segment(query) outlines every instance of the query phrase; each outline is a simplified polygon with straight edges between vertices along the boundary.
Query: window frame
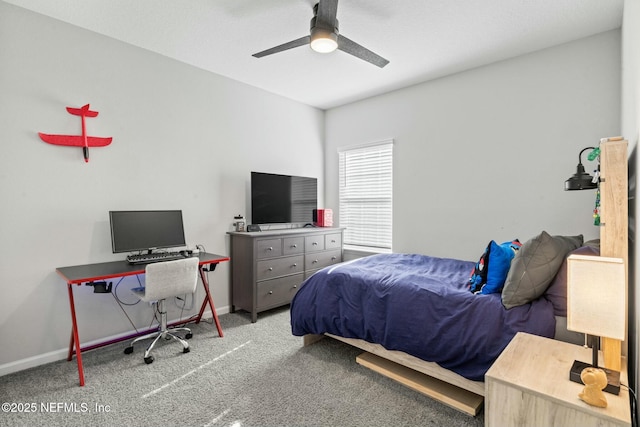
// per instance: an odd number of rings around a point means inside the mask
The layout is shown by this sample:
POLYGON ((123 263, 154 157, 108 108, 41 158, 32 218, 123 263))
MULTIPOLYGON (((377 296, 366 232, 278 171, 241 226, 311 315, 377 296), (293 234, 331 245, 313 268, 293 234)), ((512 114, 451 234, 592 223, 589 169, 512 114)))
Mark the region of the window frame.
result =
POLYGON ((371 143, 342 147, 338 147, 338 178, 339 226, 345 228, 344 235, 344 248, 365 252, 383 253, 392 251, 393 199, 393 158, 394 140, 390 139, 371 143), (349 164, 357 169, 352 171, 351 177, 347 176, 349 164), (378 207, 371 208, 376 203, 382 205, 382 210, 378 207), (347 187, 347 181, 355 182, 352 186, 347 187))

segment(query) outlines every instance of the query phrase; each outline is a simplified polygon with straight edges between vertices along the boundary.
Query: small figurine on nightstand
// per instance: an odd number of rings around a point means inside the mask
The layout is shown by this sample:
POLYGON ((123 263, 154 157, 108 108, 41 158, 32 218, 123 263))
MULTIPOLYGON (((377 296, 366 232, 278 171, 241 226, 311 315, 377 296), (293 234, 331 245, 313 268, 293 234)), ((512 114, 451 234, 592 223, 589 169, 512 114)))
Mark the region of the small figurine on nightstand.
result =
POLYGON ((580 399, 593 406, 605 408, 607 407, 607 400, 602 390, 607 386, 607 377, 604 371, 600 369, 592 367, 588 367, 582 370, 580 377, 585 386, 582 391, 578 396, 580 399))

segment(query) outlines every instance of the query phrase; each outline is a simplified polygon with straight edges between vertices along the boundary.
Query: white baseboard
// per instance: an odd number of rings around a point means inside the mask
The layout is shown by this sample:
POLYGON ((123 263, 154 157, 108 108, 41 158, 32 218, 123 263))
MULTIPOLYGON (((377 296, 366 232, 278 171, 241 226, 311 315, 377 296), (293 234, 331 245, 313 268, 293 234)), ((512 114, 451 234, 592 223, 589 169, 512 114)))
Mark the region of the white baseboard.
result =
MULTIPOLYGON (((9 374, 53 362, 66 359, 68 355, 68 348, 64 348, 46 353, 7 363, 0 366, 0 377, 9 374)), ((129 331, 92 341, 83 343, 83 347, 89 346, 110 340, 114 340, 134 334, 135 330, 129 331)), ((218 315, 229 313, 231 307, 227 306, 225 307, 217 308, 216 311, 218 315)), ((210 319, 213 317, 211 310, 206 310, 203 314, 203 319, 210 319)), ((170 323, 178 319, 168 321, 170 323)))

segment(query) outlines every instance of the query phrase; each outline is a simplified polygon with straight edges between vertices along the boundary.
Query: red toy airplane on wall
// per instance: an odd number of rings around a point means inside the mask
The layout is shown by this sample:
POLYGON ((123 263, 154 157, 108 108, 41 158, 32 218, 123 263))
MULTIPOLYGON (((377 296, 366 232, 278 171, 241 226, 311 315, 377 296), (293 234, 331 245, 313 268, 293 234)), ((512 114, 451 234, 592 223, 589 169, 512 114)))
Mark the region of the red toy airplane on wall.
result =
POLYGON ((89 109, 89 103, 80 108, 65 107, 70 114, 80 116, 82 121, 82 135, 62 135, 39 133, 40 138, 45 142, 56 145, 83 147, 83 151, 85 162, 89 162, 89 147, 101 147, 109 145, 112 141, 112 137, 100 137, 88 136, 86 133, 85 117, 96 117, 99 113, 89 109))

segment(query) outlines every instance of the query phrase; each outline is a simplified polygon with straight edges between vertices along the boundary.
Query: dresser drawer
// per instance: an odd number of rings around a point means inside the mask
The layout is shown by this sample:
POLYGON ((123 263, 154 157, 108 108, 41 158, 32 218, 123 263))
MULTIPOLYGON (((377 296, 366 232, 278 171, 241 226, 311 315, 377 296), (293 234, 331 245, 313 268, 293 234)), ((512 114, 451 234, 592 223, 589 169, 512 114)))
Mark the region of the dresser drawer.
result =
POLYGON ((278 258, 258 261, 256 275, 258 281, 265 280, 287 275, 303 272, 304 260, 303 254, 298 256, 295 256, 283 258, 278 258))
POLYGON ((304 237, 293 237, 291 238, 284 238, 283 251, 283 255, 289 255, 300 254, 304 253, 304 237))
POLYGON ((305 237, 305 248, 306 252, 321 251, 325 249, 325 236, 320 234, 318 235, 314 235, 305 237))
POLYGON ((281 256, 282 254, 282 239, 266 239, 264 240, 259 240, 256 242, 257 250, 257 258, 260 259, 281 256))
POLYGON ((314 254, 307 254, 305 261, 305 270, 315 270, 337 263, 342 261, 341 256, 341 250, 335 250, 314 254))
POLYGON ((328 249, 333 249, 342 248, 342 234, 340 233, 332 233, 334 234, 329 234, 325 235, 325 249, 330 250, 328 249))
POLYGON ((290 303, 291 300, 299 288, 304 279, 304 274, 301 273, 276 279, 268 280, 257 283, 257 306, 258 310, 266 309, 290 303))
POLYGON ((262 232, 228 232, 231 236, 230 246, 231 250, 231 312, 240 309, 250 312, 252 322, 257 322, 257 313, 289 304, 303 281, 318 270, 342 261, 343 253, 342 228, 314 228, 266 230, 262 232))

